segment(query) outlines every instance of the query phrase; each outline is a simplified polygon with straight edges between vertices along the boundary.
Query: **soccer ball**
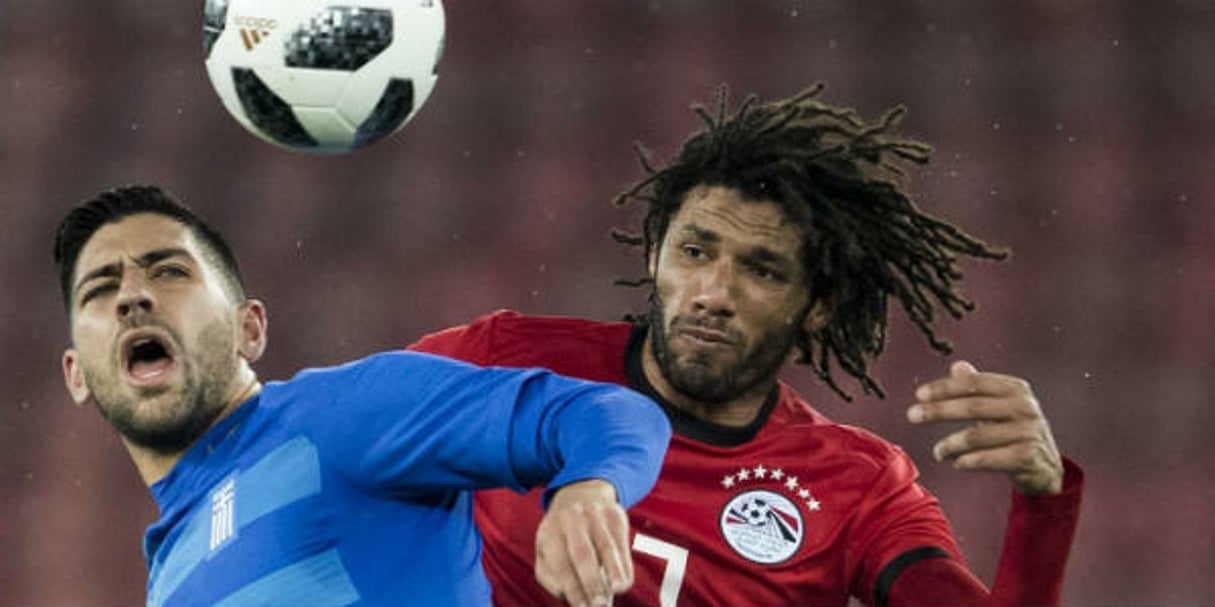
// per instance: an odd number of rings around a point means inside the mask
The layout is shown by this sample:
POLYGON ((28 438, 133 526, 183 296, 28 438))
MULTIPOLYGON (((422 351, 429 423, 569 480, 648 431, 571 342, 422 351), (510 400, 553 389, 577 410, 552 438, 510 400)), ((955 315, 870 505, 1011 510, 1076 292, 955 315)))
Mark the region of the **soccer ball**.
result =
POLYGON ((760 498, 751 498, 744 502, 739 508, 743 518, 747 524, 754 526, 765 526, 770 512, 770 509, 766 501, 760 498))
POLYGON ((205 62, 210 81, 227 110, 248 130, 264 140, 289 149, 323 153, 343 153, 365 147, 403 127, 433 91, 442 52, 445 24, 441 0, 206 0, 203 31, 205 62))

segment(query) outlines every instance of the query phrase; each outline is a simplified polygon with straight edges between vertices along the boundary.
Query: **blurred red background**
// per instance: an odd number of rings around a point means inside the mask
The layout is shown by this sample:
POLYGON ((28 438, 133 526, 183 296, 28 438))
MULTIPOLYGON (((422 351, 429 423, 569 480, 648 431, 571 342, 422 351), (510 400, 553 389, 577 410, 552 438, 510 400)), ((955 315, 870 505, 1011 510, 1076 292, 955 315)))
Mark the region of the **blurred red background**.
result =
MULTIPOLYGON (((820 79, 830 84, 825 98, 875 116, 896 103, 909 107, 902 132, 935 144, 935 161, 912 180, 920 205, 1015 253, 1010 263, 968 263, 966 290, 982 307, 965 322, 945 324, 959 354, 985 367, 1031 378, 1063 450, 1087 467, 1088 492, 1064 596, 1068 605, 1215 603, 1215 463, 1208 450, 1215 388, 1215 172, 1207 168, 1215 132, 1215 5, 1199 1, 815 2, 784 0, 609 0, 447 1, 448 38, 438 86, 420 114, 399 135, 349 157, 313 157, 280 151, 251 137, 226 114, 207 82, 201 58, 201 1, 0 0, 0 389, 0 605, 105 605, 142 603, 145 578, 139 539, 155 510, 116 436, 93 410, 70 403, 58 365, 68 336, 50 255, 53 227, 72 203, 120 182, 156 182, 168 187, 221 226, 240 255, 252 292, 270 305, 271 346, 259 372, 267 379, 389 348, 497 308, 612 319, 643 305, 643 293, 610 282, 642 271, 639 257, 608 239, 610 226, 636 226, 637 210, 612 208, 610 199, 640 174, 630 148, 636 138, 665 158, 700 122, 687 108, 725 81, 740 94, 782 98, 820 79)), ((932 462, 929 447, 945 429, 910 428, 902 416, 914 383, 942 374, 948 366, 899 320, 877 371, 891 398, 845 404, 796 367, 785 375, 834 419, 865 426, 904 445, 921 466, 925 483, 940 496, 975 570, 990 583, 1002 533, 1007 484, 1002 478, 962 474, 932 462)))

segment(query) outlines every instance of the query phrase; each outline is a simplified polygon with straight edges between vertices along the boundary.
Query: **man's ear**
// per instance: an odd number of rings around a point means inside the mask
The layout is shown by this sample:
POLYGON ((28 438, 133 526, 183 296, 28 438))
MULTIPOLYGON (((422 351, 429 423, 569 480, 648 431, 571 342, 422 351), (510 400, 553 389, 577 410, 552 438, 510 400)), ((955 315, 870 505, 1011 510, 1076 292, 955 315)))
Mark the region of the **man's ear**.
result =
POLYGON ((833 313, 833 305, 825 299, 817 299, 807 314, 803 323, 803 328, 807 333, 812 334, 816 333, 825 327, 831 320, 833 313))
POLYGON ((240 305, 238 312, 239 317, 238 350, 241 356, 250 363, 256 362, 264 353, 267 343, 267 316, 266 309, 263 303, 256 299, 248 299, 240 305))
POLYGON ((79 353, 73 348, 67 348, 63 354, 62 362, 65 384, 73 400, 78 404, 83 404, 90 396, 90 391, 86 383, 83 372, 79 362, 79 353))
POLYGON ((647 265, 648 277, 651 279, 655 279, 658 260, 658 250, 660 245, 656 244, 647 252, 647 265))

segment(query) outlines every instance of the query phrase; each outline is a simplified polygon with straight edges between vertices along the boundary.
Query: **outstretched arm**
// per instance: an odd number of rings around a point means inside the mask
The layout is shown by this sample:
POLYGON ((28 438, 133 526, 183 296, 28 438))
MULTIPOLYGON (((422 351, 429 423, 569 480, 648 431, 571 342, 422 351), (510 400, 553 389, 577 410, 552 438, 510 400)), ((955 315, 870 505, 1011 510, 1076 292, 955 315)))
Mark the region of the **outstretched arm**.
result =
POLYGON ((901 571, 875 598, 875 603, 894 605, 1058 605, 1065 567, 1076 527, 1083 483, 1082 469, 1060 455, 1046 419, 1028 383, 1017 377, 979 372, 966 361, 953 364, 949 376, 923 385, 916 392, 917 401, 907 413, 914 423, 967 422, 971 425, 940 440, 932 450, 937 461, 949 461, 960 470, 1004 472, 1010 476, 1014 489, 996 581, 990 592, 955 558, 932 558, 920 560, 901 571))
MULTIPOLYGON (((536 530, 534 571, 538 583, 548 592, 571 605, 604 605, 610 603, 610 596, 627 590, 633 584, 633 565, 629 543, 628 519, 615 486, 601 479, 574 482, 549 493, 548 507, 536 530)), ((411 345, 408 349, 447 356, 479 364, 494 364, 497 351, 493 343, 499 324, 518 315, 500 311, 467 325, 447 329, 428 335, 411 345)), ((632 423, 646 423, 635 418, 632 423)))
POLYGON ((394 352, 377 355, 339 368, 303 373, 297 389, 312 391, 317 400, 327 396, 333 410, 358 423, 330 423, 331 417, 313 416, 309 431, 346 475, 362 485, 408 499, 446 492, 503 486, 518 490, 547 485, 545 500, 552 523, 541 527, 537 541, 547 548, 538 557, 537 572, 546 588, 580 606, 632 584, 624 509, 642 499, 656 481, 670 436, 670 424, 661 409, 646 397, 624 387, 567 378, 543 370, 480 367, 429 354, 394 352))
POLYGON ((982 605, 1003 607, 1021 605, 1049 606, 1059 604, 1065 568, 1077 523, 1083 483, 1083 471, 1065 457, 1064 489, 1057 495, 1029 497, 1013 491, 1012 506, 1008 514, 1001 555, 994 584, 990 590, 969 571, 961 559, 940 551, 935 556, 916 561, 878 582, 873 604, 886 607, 947 605, 956 606, 982 605))
POLYGON ((557 475, 547 481, 548 489, 545 494, 547 510, 537 529, 535 573, 538 583, 549 592, 573 606, 608 607, 612 596, 631 588, 633 577, 627 518, 624 508, 638 502, 655 482, 670 434, 669 423, 658 407, 637 393, 613 386, 612 390, 644 404, 640 407, 627 403, 610 401, 601 406, 588 405, 562 413, 562 419, 553 421, 541 435, 551 436, 551 449, 565 464, 557 475))

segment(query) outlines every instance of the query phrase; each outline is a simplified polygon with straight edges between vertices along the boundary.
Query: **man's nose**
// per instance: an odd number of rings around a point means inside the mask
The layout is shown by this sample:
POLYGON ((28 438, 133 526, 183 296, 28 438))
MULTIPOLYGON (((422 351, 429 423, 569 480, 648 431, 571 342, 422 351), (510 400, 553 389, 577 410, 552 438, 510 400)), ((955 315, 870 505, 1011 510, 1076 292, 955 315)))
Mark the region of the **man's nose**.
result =
POLYGON ((119 316, 124 318, 137 313, 147 313, 153 311, 154 305, 154 299, 142 277, 133 271, 123 277, 117 299, 117 312, 119 316))
POLYGON ((704 311, 713 315, 732 315, 734 306, 733 298, 734 280, 734 269, 729 261, 719 260, 717 262, 706 265, 700 274, 696 292, 692 299, 692 304, 697 311, 704 311))

